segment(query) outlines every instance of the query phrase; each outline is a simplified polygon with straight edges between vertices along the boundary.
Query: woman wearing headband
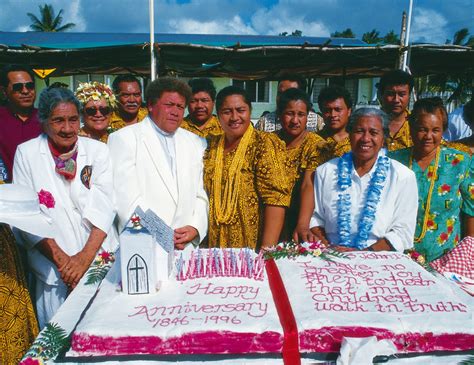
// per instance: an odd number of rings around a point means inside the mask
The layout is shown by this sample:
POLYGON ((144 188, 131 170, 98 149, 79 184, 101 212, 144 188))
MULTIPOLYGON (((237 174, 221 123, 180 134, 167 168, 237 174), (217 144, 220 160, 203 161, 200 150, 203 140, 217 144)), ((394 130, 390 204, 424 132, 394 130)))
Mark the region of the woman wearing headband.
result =
POLYGON ((104 84, 97 82, 93 82, 89 83, 81 83, 76 91, 76 96, 83 106, 82 120, 84 125, 79 131, 79 135, 92 138, 100 141, 106 143, 109 135, 113 131, 109 126, 111 116, 112 112, 116 105, 116 99, 110 87, 104 84))

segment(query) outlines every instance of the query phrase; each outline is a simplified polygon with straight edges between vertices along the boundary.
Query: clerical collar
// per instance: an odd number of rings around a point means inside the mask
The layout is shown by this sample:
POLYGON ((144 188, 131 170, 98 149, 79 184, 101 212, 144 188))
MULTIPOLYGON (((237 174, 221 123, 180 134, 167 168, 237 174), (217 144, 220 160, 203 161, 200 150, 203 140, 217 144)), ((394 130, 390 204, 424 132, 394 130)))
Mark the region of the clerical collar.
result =
POLYGON ((166 137, 173 137, 175 133, 175 132, 170 133, 168 132, 163 131, 162 129, 158 127, 158 126, 154 121, 153 124, 157 131, 162 135, 166 137))

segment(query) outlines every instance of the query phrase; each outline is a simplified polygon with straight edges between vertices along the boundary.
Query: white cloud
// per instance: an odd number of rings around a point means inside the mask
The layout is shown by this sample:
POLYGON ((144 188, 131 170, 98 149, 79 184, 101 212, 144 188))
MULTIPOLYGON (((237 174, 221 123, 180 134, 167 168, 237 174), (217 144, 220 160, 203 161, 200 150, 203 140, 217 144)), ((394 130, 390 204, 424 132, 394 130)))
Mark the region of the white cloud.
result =
POLYGON ((302 14, 310 14, 311 12, 304 11, 301 7, 286 3, 282 3, 276 5, 269 9, 263 8, 259 10, 253 15, 251 20, 252 26, 256 29, 259 34, 276 35, 283 32, 291 33, 295 30, 301 30, 304 37, 305 36, 329 36, 330 32, 328 27, 323 22, 306 18, 302 14))
POLYGON ((86 29, 86 21, 82 15, 83 13, 81 9, 81 0, 72 0, 64 9, 63 15, 65 15, 63 21, 63 25, 71 22, 77 24, 71 31, 78 32, 84 32, 86 29))
POLYGON ((413 14, 411 32, 411 41, 417 42, 438 43, 443 43, 449 36, 447 28, 448 22, 446 18, 441 14, 432 9, 420 8, 414 8, 413 14))
POLYGON ((235 15, 234 17, 228 20, 224 19, 220 19, 219 21, 201 21, 189 18, 175 19, 169 21, 169 30, 174 33, 187 33, 192 34, 196 33, 203 34, 256 34, 256 31, 252 27, 245 24, 239 16, 235 15))

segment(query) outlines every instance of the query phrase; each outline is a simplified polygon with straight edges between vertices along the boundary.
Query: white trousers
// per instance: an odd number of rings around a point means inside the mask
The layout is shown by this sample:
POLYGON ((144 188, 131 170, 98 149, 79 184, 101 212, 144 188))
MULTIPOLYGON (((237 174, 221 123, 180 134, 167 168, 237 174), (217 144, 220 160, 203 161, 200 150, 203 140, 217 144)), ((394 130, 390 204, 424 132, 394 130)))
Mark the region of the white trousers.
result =
POLYGON ((47 323, 48 323, 65 300, 67 296, 67 286, 61 281, 60 285, 54 285, 56 286, 49 285, 37 279, 36 282, 36 303, 37 317, 39 325, 41 331, 47 323))

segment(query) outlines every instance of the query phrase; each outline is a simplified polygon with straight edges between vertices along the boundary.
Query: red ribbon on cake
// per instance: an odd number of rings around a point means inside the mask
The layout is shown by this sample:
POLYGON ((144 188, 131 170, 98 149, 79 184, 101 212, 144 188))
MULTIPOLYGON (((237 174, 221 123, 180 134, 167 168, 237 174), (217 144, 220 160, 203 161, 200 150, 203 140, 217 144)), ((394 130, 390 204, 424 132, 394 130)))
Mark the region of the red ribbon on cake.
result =
POLYGON ((301 361, 299 349, 298 331, 296 322, 288 296, 279 271, 273 259, 266 260, 265 267, 271 292, 277 311, 281 325, 283 329, 284 337, 282 353, 283 359, 285 365, 300 365, 301 361))

